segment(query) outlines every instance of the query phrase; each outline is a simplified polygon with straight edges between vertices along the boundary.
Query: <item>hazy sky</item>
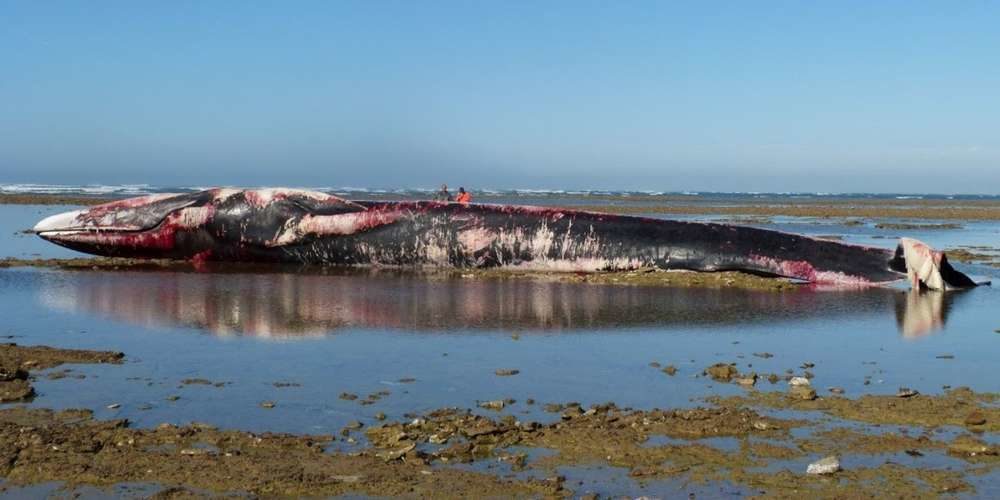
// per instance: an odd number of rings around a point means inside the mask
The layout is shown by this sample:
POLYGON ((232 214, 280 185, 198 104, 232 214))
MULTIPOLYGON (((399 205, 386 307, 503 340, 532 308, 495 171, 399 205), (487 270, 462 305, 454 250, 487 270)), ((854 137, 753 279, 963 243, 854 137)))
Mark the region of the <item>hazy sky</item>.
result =
POLYGON ((285 185, 397 187, 431 186, 443 181, 469 186, 683 190, 964 192, 1000 194, 1000 3, 967 1, 733 2, 434 1, 150 2, 0 0, 0 182, 285 185))

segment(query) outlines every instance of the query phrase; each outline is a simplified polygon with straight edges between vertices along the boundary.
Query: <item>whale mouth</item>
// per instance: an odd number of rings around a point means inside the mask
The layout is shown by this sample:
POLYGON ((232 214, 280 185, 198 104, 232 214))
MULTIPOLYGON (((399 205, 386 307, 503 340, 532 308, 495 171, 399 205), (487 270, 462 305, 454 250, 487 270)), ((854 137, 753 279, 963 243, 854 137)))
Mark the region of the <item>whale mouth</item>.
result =
POLYGON ((137 232, 151 229, 157 226, 170 214, 178 210, 195 204, 199 199, 188 194, 167 193, 134 198, 112 202, 88 208, 56 214, 39 221, 33 228, 33 232, 43 237, 85 233, 117 232, 137 232))

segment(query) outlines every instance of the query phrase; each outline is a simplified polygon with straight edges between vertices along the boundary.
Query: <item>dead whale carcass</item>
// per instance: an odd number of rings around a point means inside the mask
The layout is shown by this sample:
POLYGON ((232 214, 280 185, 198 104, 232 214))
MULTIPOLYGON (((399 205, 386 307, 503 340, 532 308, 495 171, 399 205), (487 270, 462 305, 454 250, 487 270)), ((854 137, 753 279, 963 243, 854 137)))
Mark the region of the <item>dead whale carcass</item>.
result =
POLYGON ((918 241, 904 238, 896 250, 856 245, 776 231, 733 225, 656 219, 547 207, 408 201, 378 202, 353 202, 321 192, 281 189, 216 189, 184 194, 161 194, 123 200, 46 218, 33 229, 40 237, 68 248, 104 256, 256 262, 281 262, 360 266, 427 266, 469 268, 501 267, 565 271, 609 271, 650 267, 668 270, 719 271, 735 270, 831 285, 874 285, 897 281, 908 275, 915 285, 938 289, 974 286, 973 281, 951 267, 943 253, 935 252, 918 241))

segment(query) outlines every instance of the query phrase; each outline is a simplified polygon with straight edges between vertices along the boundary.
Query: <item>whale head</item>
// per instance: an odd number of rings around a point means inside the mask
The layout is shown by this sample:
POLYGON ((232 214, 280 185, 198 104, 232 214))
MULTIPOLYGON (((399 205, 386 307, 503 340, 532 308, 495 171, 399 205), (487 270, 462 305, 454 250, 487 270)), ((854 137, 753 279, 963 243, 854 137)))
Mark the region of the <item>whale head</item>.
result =
POLYGON ((332 215, 365 210, 362 206, 325 193, 285 188, 246 190, 217 188, 198 192, 178 194, 158 194, 121 200, 50 216, 37 223, 32 230, 41 238, 62 246, 90 254, 144 258, 190 259, 218 249, 220 240, 235 240, 237 245, 223 245, 231 251, 252 251, 255 244, 263 244, 274 239, 283 227, 308 215, 332 215))

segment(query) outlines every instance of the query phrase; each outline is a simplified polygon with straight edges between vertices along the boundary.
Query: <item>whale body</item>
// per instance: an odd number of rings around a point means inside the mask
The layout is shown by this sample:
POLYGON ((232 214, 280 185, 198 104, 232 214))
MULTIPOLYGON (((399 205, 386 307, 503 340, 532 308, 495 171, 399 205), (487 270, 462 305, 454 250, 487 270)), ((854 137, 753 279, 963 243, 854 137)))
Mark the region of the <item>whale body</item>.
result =
POLYGON ((293 189, 216 189, 180 194, 159 194, 122 200, 52 216, 39 222, 33 229, 41 238, 72 249, 101 256, 233 262, 264 262, 351 266, 498 268, 585 272, 631 270, 642 268, 702 271, 739 271, 829 285, 860 286, 885 284, 908 277, 915 286, 941 289, 974 286, 974 282, 950 266, 944 254, 905 237, 895 251, 776 231, 728 224, 668 220, 548 207, 419 201, 351 201, 325 193, 293 189))

